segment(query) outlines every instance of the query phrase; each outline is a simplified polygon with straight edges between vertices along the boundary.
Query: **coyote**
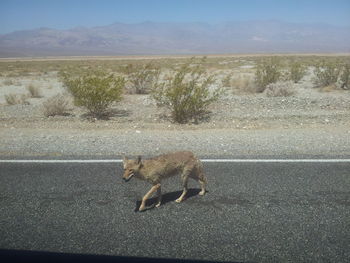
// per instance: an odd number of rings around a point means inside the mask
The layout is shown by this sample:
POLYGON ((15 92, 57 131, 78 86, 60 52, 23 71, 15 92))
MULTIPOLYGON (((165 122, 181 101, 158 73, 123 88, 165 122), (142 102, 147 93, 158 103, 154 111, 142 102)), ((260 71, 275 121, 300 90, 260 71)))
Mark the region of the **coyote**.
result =
POLYGON ((193 153, 188 151, 182 151, 161 155, 151 159, 141 160, 141 156, 138 156, 137 160, 128 160, 125 156, 123 159, 123 167, 124 169, 123 180, 127 182, 133 177, 150 182, 153 186, 145 195, 142 200, 139 210, 140 211, 146 210, 145 204, 147 199, 155 192, 157 192, 157 202, 156 207, 160 206, 162 201, 161 188, 161 180, 175 175, 180 174, 183 188, 181 196, 175 201, 179 203, 183 201, 187 192, 187 188, 188 178, 190 177, 199 182, 201 189, 198 195, 204 195, 206 191, 205 186, 206 188, 207 181, 203 171, 203 167, 201 161, 195 157, 193 153))

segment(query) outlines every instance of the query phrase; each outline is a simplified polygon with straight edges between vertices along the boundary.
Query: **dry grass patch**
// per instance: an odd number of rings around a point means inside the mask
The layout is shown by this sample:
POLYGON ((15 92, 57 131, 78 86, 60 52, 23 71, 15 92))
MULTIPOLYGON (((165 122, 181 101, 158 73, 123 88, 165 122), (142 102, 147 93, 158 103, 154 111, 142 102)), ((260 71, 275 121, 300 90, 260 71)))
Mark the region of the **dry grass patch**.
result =
POLYGON ((231 85, 232 73, 227 75, 222 79, 221 83, 222 81, 222 86, 225 87, 230 87, 231 85))
POLYGON ((265 92, 266 96, 271 97, 286 97, 294 95, 296 92, 292 81, 288 81, 284 82, 279 81, 279 82, 268 84, 265 90, 265 92))
POLYGON ((43 108, 44 114, 46 117, 59 115, 63 116, 67 115, 69 102, 67 98, 64 94, 58 94, 46 100, 43 104, 43 108))
POLYGON ((15 85, 15 82, 11 79, 7 79, 3 81, 3 85, 7 86, 14 85, 15 85))
POLYGON ((234 93, 257 93, 256 85, 255 85, 253 77, 245 75, 241 75, 241 76, 233 78, 230 81, 230 87, 232 87, 234 89, 234 93))
POLYGON ((24 94, 17 94, 12 93, 5 95, 5 99, 7 104, 9 105, 24 104, 29 104, 29 102, 27 100, 28 96, 24 94))
POLYGON ((42 95, 41 91, 39 87, 32 85, 34 84, 29 84, 27 87, 27 89, 29 93, 32 98, 41 98, 42 96, 42 95))
POLYGON ((324 92, 331 92, 337 89, 337 85, 335 84, 329 84, 331 85, 324 86, 319 89, 319 91, 324 92))

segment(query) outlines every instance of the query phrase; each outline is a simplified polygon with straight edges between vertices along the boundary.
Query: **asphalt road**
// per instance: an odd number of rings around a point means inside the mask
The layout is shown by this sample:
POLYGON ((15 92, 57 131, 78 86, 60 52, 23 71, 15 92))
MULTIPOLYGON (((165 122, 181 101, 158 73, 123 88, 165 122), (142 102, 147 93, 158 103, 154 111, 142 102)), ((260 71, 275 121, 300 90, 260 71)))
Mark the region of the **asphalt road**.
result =
POLYGON ((180 178, 169 179, 163 183, 164 203, 160 208, 153 208, 141 213, 135 211, 143 194, 150 188, 148 184, 134 179, 127 183, 121 181, 121 164, 106 163, 32 164, 2 164, 0 166, 0 248, 127 256, 235 261, 266 262, 350 262, 350 163, 204 163, 209 183, 208 188, 209 192, 203 197, 196 195, 199 191, 195 182, 190 182, 190 195, 184 203, 178 204, 173 201, 180 195, 180 178))

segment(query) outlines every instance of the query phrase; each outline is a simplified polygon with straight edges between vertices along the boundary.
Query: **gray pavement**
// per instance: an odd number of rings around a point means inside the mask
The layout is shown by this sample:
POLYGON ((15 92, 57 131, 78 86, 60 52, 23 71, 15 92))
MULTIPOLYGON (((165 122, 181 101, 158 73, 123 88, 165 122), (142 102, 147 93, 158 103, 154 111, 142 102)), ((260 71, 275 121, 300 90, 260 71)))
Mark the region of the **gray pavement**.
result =
POLYGON ((209 192, 203 197, 198 196, 198 187, 195 182, 190 182, 191 191, 187 200, 180 204, 174 202, 180 193, 180 178, 169 179, 163 183, 164 203, 160 208, 153 208, 141 213, 135 211, 143 194, 151 187, 145 182, 134 180, 124 184, 121 179, 121 164, 106 163, 34 164, 10 164, 0 163, 0 248, 127 256, 257 262, 350 262, 350 190, 350 163, 204 163, 209 183, 208 188, 209 192))

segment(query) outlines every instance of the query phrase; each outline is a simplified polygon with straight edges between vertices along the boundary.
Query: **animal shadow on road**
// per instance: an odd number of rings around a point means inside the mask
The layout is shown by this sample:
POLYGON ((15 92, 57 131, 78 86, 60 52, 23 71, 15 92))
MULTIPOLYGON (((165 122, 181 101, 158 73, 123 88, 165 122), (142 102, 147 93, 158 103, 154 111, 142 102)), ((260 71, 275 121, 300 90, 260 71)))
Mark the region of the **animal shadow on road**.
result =
MULTIPOLYGON (((174 191, 176 192, 172 192, 166 193, 162 195, 162 199, 161 206, 165 205, 167 203, 175 201, 182 193, 182 191, 174 191)), ((154 197, 149 199, 146 201, 146 209, 143 211, 149 210, 155 208, 156 203, 158 199, 156 198, 158 197, 154 197)), ((186 200, 194 196, 198 195, 201 190, 200 189, 190 188, 189 188, 187 193, 185 197, 187 199, 186 200)), ((136 207, 134 211, 137 213, 141 204, 141 200, 137 200, 139 201, 136 201, 136 207)))

